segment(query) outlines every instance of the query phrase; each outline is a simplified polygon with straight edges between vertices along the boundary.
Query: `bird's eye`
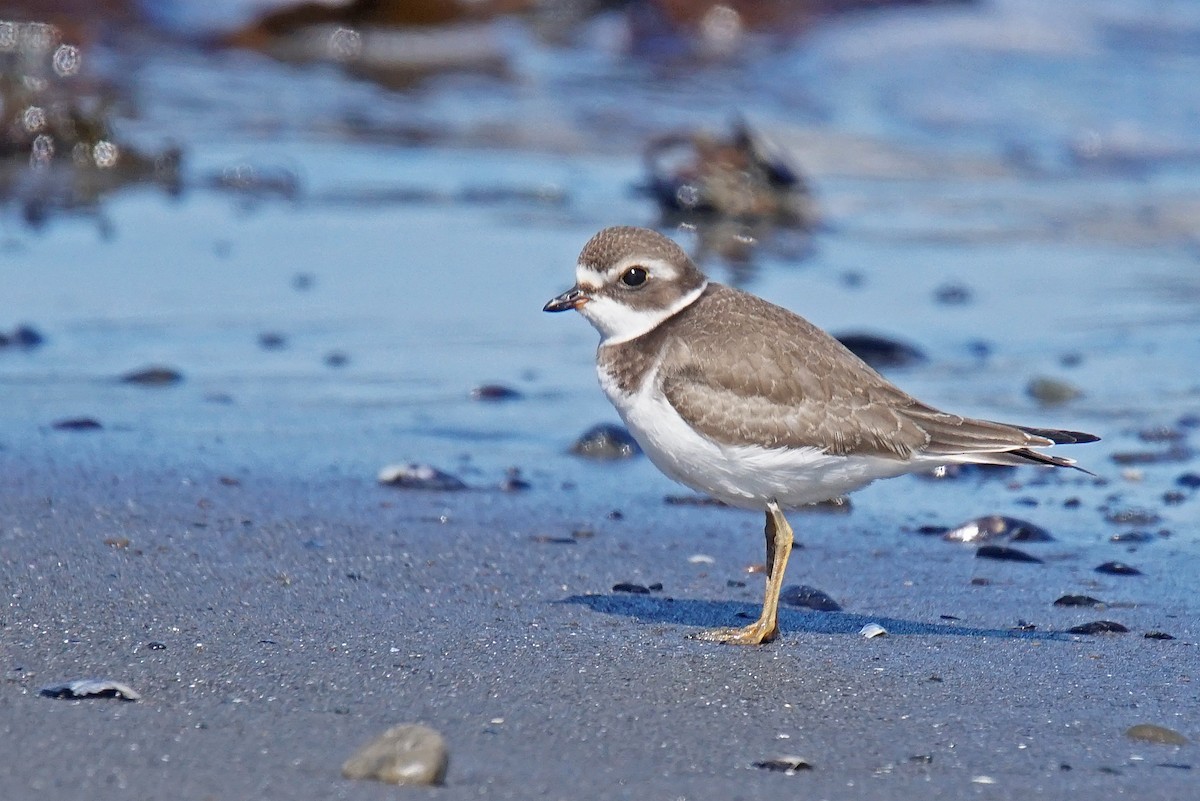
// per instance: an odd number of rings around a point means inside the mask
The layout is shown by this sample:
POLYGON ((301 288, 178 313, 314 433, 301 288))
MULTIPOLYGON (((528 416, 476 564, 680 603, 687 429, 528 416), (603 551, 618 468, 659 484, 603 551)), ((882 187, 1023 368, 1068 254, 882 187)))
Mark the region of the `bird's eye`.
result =
POLYGON ((635 288, 642 286, 648 279, 648 273, 645 268, 638 266, 634 266, 629 268, 621 275, 620 279, 623 284, 628 287, 635 288))

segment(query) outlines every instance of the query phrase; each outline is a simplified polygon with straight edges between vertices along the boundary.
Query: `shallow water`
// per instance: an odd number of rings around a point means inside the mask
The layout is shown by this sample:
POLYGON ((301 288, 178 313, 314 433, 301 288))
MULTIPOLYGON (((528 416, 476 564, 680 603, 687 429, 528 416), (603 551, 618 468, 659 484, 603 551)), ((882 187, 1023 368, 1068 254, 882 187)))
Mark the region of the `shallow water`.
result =
POLYGON ((1017 483, 901 479, 863 491, 848 519, 812 517, 813 537, 888 548, 897 560, 934 557, 900 528, 1001 512, 1032 519, 1053 531, 1078 583, 1103 559, 1125 557, 1151 574, 1137 598, 1195 616, 1197 499, 1166 506, 1161 497, 1197 460, 1123 469, 1108 458, 1115 451, 1161 449, 1136 439, 1138 429, 1177 425, 1198 406, 1200 190, 1200 8, 1184 3, 1009 0, 977 6, 897 10, 831 20, 789 44, 759 42, 735 61, 706 64, 626 56, 612 16, 584 25, 570 46, 548 46, 517 22, 501 23, 491 33, 509 62, 505 76, 449 74, 393 91, 327 64, 284 64, 254 53, 205 50, 151 31, 134 32, 93 50, 95 64, 129 99, 117 132, 146 149, 177 143, 185 150, 183 190, 177 198, 149 185, 107 194, 93 210, 54 214, 38 229, 7 212, 0 227, 0 327, 32 322, 49 341, 32 352, 0 351, 0 461, 11 474, 30 461, 57 464, 109 460, 282 477, 332 473, 370 481, 386 463, 419 459, 459 472, 475 485, 492 486, 514 465, 533 480, 535 502, 569 518, 573 495, 558 491, 564 481, 658 530, 691 518, 748 532, 725 546, 730 560, 757 558, 756 517, 730 511, 662 509, 661 496, 678 491, 646 463, 592 466, 565 455, 571 438, 595 422, 616 418, 595 385, 591 359, 596 336, 582 320, 541 314, 541 303, 571 283, 573 259, 584 241, 603 224, 654 224, 657 211, 633 189, 643 178, 640 151, 653 134, 699 126, 720 130, 742 114, 810 177, 824 218, 810 258, 800 261, 764 250, 749 270, 706 265, 829 329, 878 331, 914 342, 931 356, 927 364, 892 375, 906 390, 955 412, 1098 432, 1106 439, 1073 453, 1100 478, 1022 470, 1017 483), (1130 553, 1105 539, 1127 528, 1104 521, 1104 506, 1152 508, 1171 536, 1130 553), (1035 375, 1059 376, 1082 389, 1083 397, 1063 407, 1039 408, 1024 388, 1035 375), (184 372, 182 385, 158 390, 119 385, 114 377, 152 363, 184 372), (470 388, 489 381, 520 389, 524 400, 491 405, 470 399, 470 388), (51 431, 54 420, 92 415, 106 427, 97 433, 51 431), (949 282, 969 288, 967 304, 939 305, 934 292, 949 282), (286 336, 282 350, 259 347, 264 331, 286 336), (323 362, 335 350, 350 357, 341 369, 323 362))

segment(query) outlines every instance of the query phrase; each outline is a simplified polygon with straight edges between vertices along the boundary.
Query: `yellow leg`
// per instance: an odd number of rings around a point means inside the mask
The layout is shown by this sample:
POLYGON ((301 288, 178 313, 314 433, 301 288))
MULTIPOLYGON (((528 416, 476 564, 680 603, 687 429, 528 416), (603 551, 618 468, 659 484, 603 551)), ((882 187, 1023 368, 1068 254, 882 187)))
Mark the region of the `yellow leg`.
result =
POLYGON ((762 611, 758 620, 748 626, 737 628, 725 628, 702 631, 691 636, 696 639, 740 645, 759 645, 773 640, 778 634, 778 604, 785 571, 794 540, 793 532, 777 504, 773 501, 767 506, 765 527, 766 551, 769 571, 762 611))

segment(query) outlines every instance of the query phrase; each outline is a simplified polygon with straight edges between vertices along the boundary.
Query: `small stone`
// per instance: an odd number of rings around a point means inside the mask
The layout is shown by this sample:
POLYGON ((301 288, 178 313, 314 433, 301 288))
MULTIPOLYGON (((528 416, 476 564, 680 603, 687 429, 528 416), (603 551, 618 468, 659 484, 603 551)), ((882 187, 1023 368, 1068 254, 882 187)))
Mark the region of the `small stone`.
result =
POLYGON ((1124 625, 1114 621, 1101 620, 1075 626, 1067 630, 1068 633, 1086 635, 1104 634, 1113 633, 1126 633, 1130 630, 1124 625))
POLYGON ((1168 490, 1161 495, 1164 505, 1180 505, 1188 499, 1188 495, 1182 491, 1176 490, 1168 490))
POLYGON ((1091 596, 1075 594, 1068 594, 1060 597, 1053 602, 1054 606, 1075 607, 1084 607, 1101 608, 1107 606, 1104 602, 1091 596))
POLYGON ((272 331, 260 333, 258 337, 258 343, 260 347, 266 350, 281 350, 287 347, 287 339, 285 335, 279 332, 272 331))
POLYGON ((1176 479, 1176 484, 1189 489, 1195 489, 1200 488, 1200 474, 1188 472, 1180 475, 1176 479))
POLYGON ((1026 391, 1034 400, 1046 406, 1061 405, 1080 398, 1083 394, 1081 390, 1068 382, 1060 379, 1045 377, 1038 377, 1031 380, 1027 386, 1026 391))
POLYGON ((1149 526, 1161 522, 1161 517, 1156 513, 1149 510, 1133 508, 1127 508, 1118 510, 1111 510, 1105 513, 1105 518, 1108 522, 1119 525, 1142 526, 1149 526))
POLYGON ((342 766, 342 777, 358 780, 365 779, 400 785, 440 785, 444 780, 448 765, 448 753, 444 739, 440 733, 426 726, 409 724, 393 727, 357 751, 342 766))
POLYGON ((1032 563, 1042 563, 1042 560, 1018 549, 1005 546, 993 545, 981 545, 976 552, 976 558, 982 558, 1005 561, 1032 563))
POLYGON ((436 491, 458 491, 466 489, 467 485, 458 478, 429 465, 414 463, 387 466, 380 471, 377 479, 380 484, 397 488, 436 491))
POLYGON ((148 650, 159 651, 166 650, 167 646, 163 643, 159 641, 150 641, 145 644, 145 646, 148 650))
POLYGON ((1188 744, 1189 740, 1182 734, 1174 730, 1154 724, 1144 723, 1134 725, 1125 731, 1125 737, 1138 741, 1159 744, 1180 746, 1188 744))
POLYGON ((172 368, 159 366, 151 366, 123 374, 119 380, 123 383, 152 387, 161 387, 175 385, 183 380, 183 375, 178 371, 172 368))
POLYGON ((89 697, 116 698, 127 701, 138 701, 142 696, 127 685, 119 682, 102 679, 80 679, 43 687, 39 691, 39 695, 52 698, 69 699, 80 699, 89 697))
POLYGON ((1124 563, 1114 561, 1110 561, 1101 564, 1094 569, 1097 572, 1111 575, 1132 576, 1142 575, 1142 571, 1135 568, 1124 563))
POLYGON ((934 293, 934 297, 937 302, 944 305, 964 305, 970 302, 972 298, 972 293, 969 287, 961 284, 949 283, 937 288, 934 293))
POLYGON ((0 334, 0 346, 10 346, 31 349, 41 346, 45 341, 44 336, 30 325, 26 324, 20 324, 9 334, 0 334))
POLYGON ((1141 530, 1124 532, 1113 535, 1109 538, 1111 543, 1142 544, 1154 541, 1158 537, 1150 532, 1141 530))
POLYGON ((103 543, 107 546, 115 549, 122 550, 128 548, 131 543, 130 539, 126 537, 108 537, 103 540, 103 543))
POLYGON ((303 272, 294 275, 291 280, 291 287, 297 291, 307 291, 313 288, 316 280, 314 274, 303 272))
POLYGON ((791 585, 783 589, 780 596, 780 602, 788 605, 825 612, 832 612, 841 611, 842 607, 827 593, 807 585, 791 585))
POLYGON ((612 586, 612 591, 616 592, 634 594, 650 594, 650 589, 642 585, 629 582, 622 582, 612 586))
POLYGON ((531 489, 531 484, 522 478, 520 468, 514 467, 506 469, 506 475, 500 484, 500 490, 507 492, 516 492, 525 491, 531 489))
POLYGON ((577 456, 598 460, 616 460, 632 458, 641 452, 639 446, 625 428, 612 424, 599 424, 589 429, 572 444, 570 451, 577 456))
POLYGON ((665 496, 663 500, 665 504, 672 506, 718 507, 727 508, 728 505, 712 497, 703 495, 683 494, 665 496))
POLYGON ((859 634, 865 638, 869 639, 887 635, 888 633, 886 629, 880 625, 875 623, 870 623, 865 625, 860 629, 859 634))
POLYGON ((1164 640, 1172 640, 1176 639, 1172 634, 1156 630, 1147 632, 1143 635, 1145 639, 1164 640))
POLYGON ((50 425, 54 430, 67 431, 90 431, 101 430, 103 427, 101 423, 93 418, 87 417, 81 418, 70 418, 56 421, 50 425))
POLYGON ((926 360, 925 354, 915 346, 882 336, 864 333, 848 333, 836 336, 840 343, 873 368, 880 369, 906 367, 921 363, 926 360))
POLYGON ((349 355, 342 351, 331 351, 325 355, 323 361, 326 366, 333 368, 341 368, 347 366, 350 361, 349 355))
POLYGON ((782 756, 752 763, 754 768, 783 773, 787 775, 795 775, 798 771, 812 770, 813 766, 803 758, 796 756, 782 756))
POLYGON ((519 400, 524 396, 519 391, 510 387, 498 384, 484 384, 476 387, 471 390, 471 398, 478 401, 491 401, 493 402, 519 400))
POLYGON ((942 538, 948 541, 970 543, 1002 540, 1012 542, 1044 542, 1053 541, 1053 537, 1044 529, 1030 522, 1015 518, 998 515, 989 515, 965 522, 946 532, 942 538))
POLYGON ((1119 465, 1130 466, 1136 466, 1186 462, 1192 459, 1195 453, 1189 448, 1179 444, 1175 444, 1163 450, 1151 451, 1126 451, 1113 453, 1110 457, 1113 462, 1119 465))

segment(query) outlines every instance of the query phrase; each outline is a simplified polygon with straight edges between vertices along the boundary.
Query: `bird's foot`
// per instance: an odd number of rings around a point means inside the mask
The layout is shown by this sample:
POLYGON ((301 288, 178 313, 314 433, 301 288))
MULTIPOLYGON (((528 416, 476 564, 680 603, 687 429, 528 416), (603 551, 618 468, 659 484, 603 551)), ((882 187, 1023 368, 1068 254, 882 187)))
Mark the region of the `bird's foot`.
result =
POLYGON ((688 636, 692 639, 736 645, 759 645, 767 643, 775 639, 778 635, 778 627, 774 621, 760 619, 749 625, 744 627, 721 628, 699 631, 688 636))

